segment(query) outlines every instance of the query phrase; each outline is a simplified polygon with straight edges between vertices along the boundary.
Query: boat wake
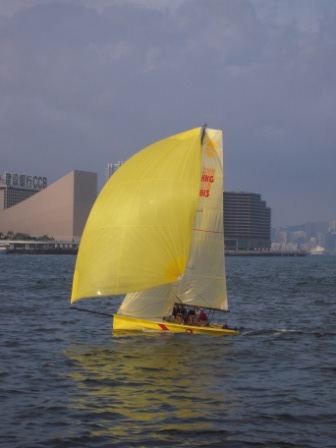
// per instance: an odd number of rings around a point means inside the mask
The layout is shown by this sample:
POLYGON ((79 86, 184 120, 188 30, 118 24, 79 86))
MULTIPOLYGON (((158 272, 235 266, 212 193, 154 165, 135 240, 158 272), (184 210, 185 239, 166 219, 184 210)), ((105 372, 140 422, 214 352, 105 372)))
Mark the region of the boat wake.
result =
POLYGON ((314 331, 301 330, 293 329, 257 329, 259 330, 240 328, 239 330, 241 336, 252 336, 269 335, 280 336, 303 335, 308 336, 323 337, 327 336, 329 337, 336 336, 336 332, 328 332, 316 330, 314 331))

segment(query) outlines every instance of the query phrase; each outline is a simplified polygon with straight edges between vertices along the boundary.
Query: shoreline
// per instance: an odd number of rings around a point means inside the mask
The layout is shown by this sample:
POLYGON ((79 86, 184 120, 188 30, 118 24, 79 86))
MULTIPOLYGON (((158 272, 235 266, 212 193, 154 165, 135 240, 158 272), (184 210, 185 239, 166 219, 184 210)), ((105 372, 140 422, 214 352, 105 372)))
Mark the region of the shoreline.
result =
MULTIPOLYGON (((13 248, 2 251, 3 255, 77 255, 78 251, 78 247, 60 247, 54 248, 50 247, 46 248, 13 248)), ((235 257, 239 256, 268 257, 304 257, 308 255, 308 252, 296 251, 298 252, 290 251, 243 251, 245 250, 237 251, 229 251, 225 251, 225 256, 231 256, 235 257)))
POLYGON ((263 256, 270 257, 303 257, 308 255, 308 253, 303 251, 258 251, 238 250, 226 250, 225 252, 225 256, 255 256, 259 257, 263 256))

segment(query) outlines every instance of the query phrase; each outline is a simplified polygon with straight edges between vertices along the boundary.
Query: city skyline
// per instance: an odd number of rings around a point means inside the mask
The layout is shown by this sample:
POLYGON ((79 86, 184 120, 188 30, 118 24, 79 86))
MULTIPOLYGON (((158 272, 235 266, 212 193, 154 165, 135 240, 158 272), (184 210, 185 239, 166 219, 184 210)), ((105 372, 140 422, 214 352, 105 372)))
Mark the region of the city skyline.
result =
POLYGON ((334 57, 336 46, 336 2, 329 0, 223 0, 69 0, 65 2, 57 0, 5 0, 0 3, 0 93, 2 100, 0 111, 0 160, 2 171, 42 173, 51 183, 73 169, 98 172, 100 188, 104 184, 106 164, 127 159, 142 148, 169 135, 206 124, 224 131, 224 190, 261 193, 272 209, 272 226, 291 225, 335 218, 335 174, 336 61, 334 57))
MULTIPOLYGON (((59 226, 64 229, 64 222, 56 222, 60 215, 59 210, 60 204, 67 204, 71 197, 82 195, 81 203, 86 202, 86 211, 80 213, 81 226, 84 226, 88 214, 97 196, 97 173, 74 171, 48 186, 46 177, 6 172, 0 175, 0 227, 1 238, 10 239, 9 234, 16 234, 42 237, 41 233, 42 227, 45 232, 44 236, 52 236, 59 235, 59 226), (68 180, 71 176, 77 179, 82 176, 82 184, 77 183, 76 194, 70 189, 68 180), (57 223, 54 228, 41 226, 41 220, 46 214, 48 223, 57 223), (50 219, 50 214, 56 210, 56 218, 50 219), (61 184, 68 185, 64 190, 60 189, 61 184), (38 221, 29 219, 38 215, 38 221), (39 191, 43 195, 35 196, 39 191), (92 184, 89 190, 87 183, 92 184), (87 203, 89 192, 91 197, 87 203), (32 213, 31 207, 36 208, 32 213), (96 190, 94 195, 92 186, 96 190), (49 197, 52 192, 53 198, 49 197)), ((300 225, 290 226, 271 227, 271 209, 261 195, 253 192, 223 192, 224 208, 224 224, 225 244, 227 249, 239 250, 273 250, 277 252, 293 252, 336 255, 336 220, 301 223, 300 225)), ((125 162, 120 161, 108 164, 107 172, 109 178, 125 162)), ((77 214, 74 200, 70 213, 73 219, 77 214)), ((70 237, 71 241, 78 240, 81 235, 77 234, 70 237)), ((68 225, 72 222, 70 218, 68 225)))
MULTIPOLYGON (((7 171, 2 172, 4 173, 0 173, 0 185, 4 186, 7 184, 8 186, 21 187, 23 181, 23 189, 27 189, 30 193, 39 191, 47 187, 48 181, 47 177, 43 176, 37 176, 26 172, 24 173, 11 173, 7 171)), ((239 194, 259 196, 264 202, 266 207, 270 209, 271 229, 274 231, 282 229, 286 229, 290 232, 294 231, 298 228, 309 225, 317 225, 321 224, 325 226, 330 223, 332 230, 336 230, 336 217, 334 218, 325 220, 317 218, 312 221, 307 221, 294 224, 288 224, 274 225, 272 222, 272 207, 262 193, 249 191, 223 191, 223 193, 227 193, 230 195, 235 194, 239 194)), ((105 168, 105 183, 114 174, 116 170, 120 168, 126 161, 109 162, 105 168)), ((98 173, 94 173, 98 177, 98 173)), ((59 178, 54 181, 57 182, 59 178)), ((22 200, 21 198, 18 203, 22 200)))

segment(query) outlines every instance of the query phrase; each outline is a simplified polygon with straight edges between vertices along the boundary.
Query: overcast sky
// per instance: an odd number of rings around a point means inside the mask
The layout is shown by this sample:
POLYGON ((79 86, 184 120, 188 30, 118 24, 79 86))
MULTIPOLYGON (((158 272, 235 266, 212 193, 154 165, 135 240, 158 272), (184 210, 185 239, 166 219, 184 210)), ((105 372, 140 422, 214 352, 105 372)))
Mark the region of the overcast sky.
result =
POLYGON ((106 164, 125 160, 140 149, 159 139, 207 123, 209 127, 222 129, 224 134, 224 170, 226 191, 258 192, 271 208, 273 226, 298 224, 336 218, 336 0, 37 0, 0 0, 0 174, 6 171, 46 176, 50 184, 74 169, 98 172, 100 188, 104 182, 106 164))

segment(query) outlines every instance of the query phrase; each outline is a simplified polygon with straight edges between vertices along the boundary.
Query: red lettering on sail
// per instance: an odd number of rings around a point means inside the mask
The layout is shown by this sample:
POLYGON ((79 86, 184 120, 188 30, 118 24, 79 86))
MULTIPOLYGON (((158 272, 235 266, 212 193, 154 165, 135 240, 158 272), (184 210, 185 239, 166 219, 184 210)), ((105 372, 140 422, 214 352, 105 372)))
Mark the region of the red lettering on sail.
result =
POLYGON ((211 176, 204 174, 202 176, 202 182, 206 182, 209 183, 207 182, 213 183, 214 181, 214 176, 211 176))
POLYGON ((216 171, 215 168, 208 168, 204 167, 201 178, 201 183, 200 196, 206 198, 210 196, 211 187, 215 180, 215 175, 216 171))

